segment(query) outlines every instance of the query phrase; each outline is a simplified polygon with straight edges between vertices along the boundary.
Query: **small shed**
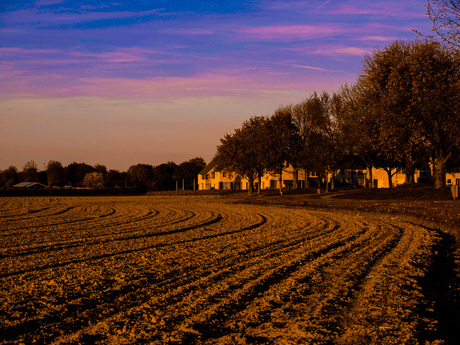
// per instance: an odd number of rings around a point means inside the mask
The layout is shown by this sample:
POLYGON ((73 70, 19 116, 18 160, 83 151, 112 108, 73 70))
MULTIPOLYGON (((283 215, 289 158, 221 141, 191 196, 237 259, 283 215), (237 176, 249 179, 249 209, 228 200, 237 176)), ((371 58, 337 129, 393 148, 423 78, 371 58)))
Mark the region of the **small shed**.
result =
POLYGON ((38 182, 22 182, 15 185, 13 185, 13 187, 18 188, 32 189, 43 188, 47 188, 47 186, 42 184, 38 182))

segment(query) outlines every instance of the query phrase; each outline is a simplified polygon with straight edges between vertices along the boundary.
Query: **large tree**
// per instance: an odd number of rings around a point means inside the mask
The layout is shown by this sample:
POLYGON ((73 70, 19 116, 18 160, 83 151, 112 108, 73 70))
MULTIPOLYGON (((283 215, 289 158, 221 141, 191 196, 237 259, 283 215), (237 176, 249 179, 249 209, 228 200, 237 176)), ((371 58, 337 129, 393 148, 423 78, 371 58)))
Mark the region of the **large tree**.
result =
POLYGON ((144 190, 152 186, 152 177, 153 173, 152 172, 153 168, 152 165, 146 164, 137 164, 129 167, 128 172, 131 182, 137 189, 144 190))
POLYGON ((124 176, 117 170, 111 169, 105 174, 104 178, 106 186, 110 188, 121 187, 126 187, 127 183, 127 181, 125 181, 124 176))
POLYGON ((74 162, 65 167, 66 183, 68 183, 73 186, 80 185, 81 185, 84 178, 88 173, 95 171, 95 169, 91 166, 85 163, 80 163, 74 162))
POLYGON ((161 191, 170 190, 174 190, 176 187, 175 172, 177 168, 177 164, 171 161, 170 162, 164 163, 154 167, 152 171, 152 175, 153 189, 161 191))
POLYGON ((5 170, 0 173, 0 189, 5 188, 9 188, 13 186, 15 184, 19 182, 19 174, 17 168, 14 166, 10 166, 9 168, 5 170))
POLYGON ((21 173, 20 174, 20 178, 27 182, 37 182, 38 180, 39 174, 37 164, 33 161, 29 161, 27 162, 26 162, 21 173))
POLYGON ((410 60, 412 43, 399 41, 393 43, 385 49, 366 57, 363 70, 367 97, 372 106, 371 111, 378 125, 379 162, 405 161, 406 181, 409 184, 413 182, 415 153, 423 140, 419 126, 419 122, 415 120, 418 115, 413 102, 412 81, 409 77, 411 66, 410 60))
POLYGON ((267 118, 260 116, 255 116, 244 122, 242 127, 235 129, 234 134, 227 134, 221 139, 221 143, 217 148, 217 153, 213 160, 216 162, 216 169, 222 171, 234 171, 239 175, 248 179, 249 183, 248 194, 252 193, 255 180, 259 177, 259 193, 261 187, 260 178, 263 174, 265 170, 265 161, 267 157, 267 151, 268 147, 264 144, 267 137, 266 127, 267 118))
POLYGON ((295 159, 297 166, 305 170, 305 186, 309 187, 309 177, 311 172, 315 171, 318 173, 324 171, 327 163, 327 158, 324 154, 324 149, 325 139, 323 131, 321 130, 324 120, 324 109, 320 98, 315 91, 307 99, 300 103, 295 105, 292 109, 293 121, 298 130, 299 145, 295 155, 295 159))
POLYGON ((413 175, 415 156, 428 151, 434 165, 435 187, 440 189, 444 184, 444 168, 452 150, 458 143, 459 118, 456 103, 458 99, 458 82, 459 72, 458 59, 438 43, 425 40, 410 42, 395 42, 383 50, 377 51, 366 57, 359 82, 366 93, 366 99, 372 105, 368 108, 376 122, 378 134, 377 142, 380 162, 392 162, 396 165, 400 159, 405 162, 406 172, 406 182, 410 182, 413 175))
POLYGON ((451 54, 449 50, 438 43, 426 41, 412 44, 410 76, 412 83, 413 104, 417 114, 417 119, 427 153, 432 160, 434 172, 434 182, 436 189, 445 186, 445 174, 446 164, 451 157, 453 152, 460 144, 460 95, 459 91, 460 81, 460 56, 451 54))
POLYGON ((102 173, 95 171, 86 174, 82 182, 82 183, 86 188, 90 188, 99 189, 104 188, 105 184, 104 177, 102 173))
POLYGON ((184 187, 186 189, 193 189, 194 187, 193 183, 196 181, 196 175, 207 165, 202 157, 197 157, 181 163, 175 170, 175 178, 183 181, 184 187))
POLYGON ((65 170, 61 163, 61 162, 52 160, 54 161, 49 161, 47 166, 46 173, 48 186, 51 187, 56 185, 58 186, 62 186, 65 182, 65 170))
POLYGON ((340 93, 333 93, 330 95, 326 92, 322 92, 320 98, 321 108, 322 110, 320 114, 321 118, 319 128, 323 138, 322 143, 322 150, 324 157, 324 168, 326 183, 326 191, 328 188, 328 174, 332 173, 331 189, 334 189, 335 174, 337 161, 340 161, 344 153, 344 141, 342 130, 342 123, 344 122, 346 109, 344 100, 340 93))
POLYGON ((348 155, 356 155, 360 157, 370 172, 370 183, 365 179, 364 187, 372 188, 372 169, 375 159, 375 151, 373 145, 375 138, 374 122, 372 117, 367 109, 367 103, 364 98, 365 94, 361 89, 359 83, 352 86, 343 85, 340 90, 341 96, 344 102, 344 115, 342 125, 342 131, 347 134, 343 137, 348 155))
POLYGON ((427 0, 427 12, 433 24, 432 28, 436 35, 440 37, 444 43, 455 49, 460 49, 460 5, 459 1, 447 0, 427 0))
POLYGON ((282 177, 283 169, 290 164, 294 166, 297 164, 297 154, 300 148, 300 137, 298 129, 293 120, 291 106, 284 106, 278 108, 266 124, 266 134, 264 142, 264 147, 266 151, 264 158, 263 164, 266 170, 279 174, 279 185, 280 195, 283 196, 283 179, 282 177))

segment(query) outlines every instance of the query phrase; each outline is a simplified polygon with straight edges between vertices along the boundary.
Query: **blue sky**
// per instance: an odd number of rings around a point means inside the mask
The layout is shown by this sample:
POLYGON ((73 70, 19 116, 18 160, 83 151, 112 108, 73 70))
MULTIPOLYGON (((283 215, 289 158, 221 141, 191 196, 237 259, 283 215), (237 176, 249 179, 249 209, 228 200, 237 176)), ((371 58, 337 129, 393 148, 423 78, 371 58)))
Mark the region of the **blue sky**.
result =
POLYGON ((265 0, 253 1, 79 1, 44 0, 3 2, 0 7, 0 170, 15 164, 20 170, 26 161, 34 160, 41 166, 51 160, 60 160, 64 165, 76 161, 91 164, 104 164, 109 168, 124 170, 136 163, 158 164, 171 160, 178 163, 200 155, 208 161, 213 157, 220 138, 253 115, 271 115, 278 106, 298 102, 314 91, 335 91, 344 83, 353 83, 360 70, 364 56, 399 39, 415 39, 414 29, 427 34, 431 33, 431 24, 426 14, 425 1, 363 1, 359 0, 285 1, 265 0))

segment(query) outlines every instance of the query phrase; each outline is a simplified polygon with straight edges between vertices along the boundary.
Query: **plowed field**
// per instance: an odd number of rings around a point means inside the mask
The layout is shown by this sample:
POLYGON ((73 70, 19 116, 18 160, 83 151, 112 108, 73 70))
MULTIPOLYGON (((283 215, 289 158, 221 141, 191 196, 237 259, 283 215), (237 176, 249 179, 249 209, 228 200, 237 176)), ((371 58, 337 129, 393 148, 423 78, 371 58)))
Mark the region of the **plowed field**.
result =
POLYGON ((275 206, 241 205, 227 203, 214 196, 144 196, 138 197, 0 198, 0 343, 5 344, 35 343, 53 344, 92 343, 115 344, 151 343, 218 344, 306 344, 310 343, 359 344, 415 344, 436 339, 436 315, 433 304, 424 294, 423 283, 436 256, 441 237, 437 232, 387 216, 371 216, 275 206))

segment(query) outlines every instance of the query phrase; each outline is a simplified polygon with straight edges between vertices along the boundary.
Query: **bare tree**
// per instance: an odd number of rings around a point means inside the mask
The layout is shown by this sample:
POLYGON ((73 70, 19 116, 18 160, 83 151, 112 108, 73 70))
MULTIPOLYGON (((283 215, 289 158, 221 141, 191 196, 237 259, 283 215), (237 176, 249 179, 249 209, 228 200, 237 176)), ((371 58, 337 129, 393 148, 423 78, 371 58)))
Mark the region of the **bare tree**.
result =
POLYGON ((433 24, 433 32, 442 39, 442 41, 452 48, 456 49, 460 49, 460 5, 459 1, 449 0, 427 0, 427 14, 430 18, 433 24))

